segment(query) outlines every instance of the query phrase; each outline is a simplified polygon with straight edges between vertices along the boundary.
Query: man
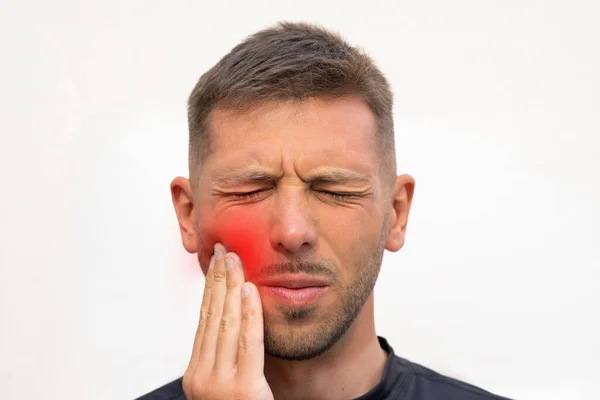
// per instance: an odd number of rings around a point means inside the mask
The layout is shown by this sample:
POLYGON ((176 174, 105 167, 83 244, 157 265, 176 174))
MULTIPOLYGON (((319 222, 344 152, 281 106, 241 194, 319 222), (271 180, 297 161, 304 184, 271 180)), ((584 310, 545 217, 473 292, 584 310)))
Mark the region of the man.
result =
POLYGON ((410 175, 397 176, 392 109, 393 97, 388 82, 369 57, 329 31, 308 24, 284 23, 249 36, 200 78, 189 99, 189 180, 178 176, 170 187, 185 250, 197 255, 206 280, 200 316, 190 361, 183 377, 141 398, 166 400, 369 399, 445 399, 501 399, 490 393, 439 374, 396 356, 388 342, 375 333, 373 291, 385 250, 397 252, 403 245, 415 182, 410 175))

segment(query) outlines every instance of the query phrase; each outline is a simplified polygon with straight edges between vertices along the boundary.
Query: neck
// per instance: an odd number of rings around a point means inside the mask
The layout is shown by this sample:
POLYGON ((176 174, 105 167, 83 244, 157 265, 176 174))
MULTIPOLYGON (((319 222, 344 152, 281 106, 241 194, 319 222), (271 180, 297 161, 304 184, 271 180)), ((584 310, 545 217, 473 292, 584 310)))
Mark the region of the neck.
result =
POLYGON ((291 400, 314 398, 325 400, 359 397, 369 391, 380 381, 387 358, 386 352, 381 348, 375 332, 373 294, 371 294, 351 328, 331 349, 321 356, 305 361, 291 361, 278 359, 270 356, 265 356, 265 375, 276 400, 282 399, 291 400))

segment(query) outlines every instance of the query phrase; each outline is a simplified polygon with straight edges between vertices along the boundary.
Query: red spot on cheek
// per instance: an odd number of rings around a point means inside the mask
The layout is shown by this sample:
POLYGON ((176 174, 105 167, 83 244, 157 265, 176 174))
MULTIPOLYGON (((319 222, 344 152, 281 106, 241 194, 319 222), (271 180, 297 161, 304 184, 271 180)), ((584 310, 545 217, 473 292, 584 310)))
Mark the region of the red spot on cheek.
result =
POLYGON ((240 258, 247 276, 255 275, 264 261, 261 250, 265 245, 264 243, 267 239, 264 232, 262 232, 260 220, 250 213, 238 211, 238 212, 222 215, 220 224, 219 235, 221 241, 228 251, 235 252, 240 258))

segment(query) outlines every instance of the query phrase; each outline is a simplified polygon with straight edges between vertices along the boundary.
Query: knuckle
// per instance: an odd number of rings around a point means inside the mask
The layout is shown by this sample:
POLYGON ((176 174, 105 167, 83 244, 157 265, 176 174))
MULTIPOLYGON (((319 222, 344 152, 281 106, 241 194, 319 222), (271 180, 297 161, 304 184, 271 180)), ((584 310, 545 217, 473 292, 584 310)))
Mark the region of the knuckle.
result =
POLYGON ((211 321, 216 317, 217 313, 216 314, 215 310, 209 308, 206 313, 206 321, 211 321))
POLYGON ((248 334, 241 334, 239 340, 239 346, 240 350, 245 351, 251 350, 250 349, 252 345, 252 336, 248 334))
POLYGON ((196 370, 192 371, 191 368, 188 368, 183 377, 182 382, 182 388, 187 398, 195 398, 198 396, 204 397, 203 396, 212 389, 211 384, 214 380, 214 379, 209 371, 196 370))
POLYGON ((237 282, 229 280, 226 283, 226 290, 227 294, 235 294, 238 290, 239 292, 239 286, 240 286, 237 282))
POLYGON ((193 374, 189 369, 184 375, 182 381, 182 388, 186 394, 186 396, 190 396, 196 394, 198 389, 198 384, 196 378, 195 380, 193 374))
POLYGON ((227 317, 223 316, 220 322, 219 329, 219 333, 223 333, 231 329, 235 324, 235 319, 231 317, 227 317))
POLYGON ((256 315, 255 311, 250 309, 251 310, 244 310, 242 313, 242 318, 244 322, 250 322, 254 319, 256 315))
POLYGON ((199 321, 199 325, 205 324, 207 322, 208 316, 208 312, 204 310, 203 310, 200 315, 199 321))
POLYGON ((225 271, 217 270, 215 270, 213 276, 213 281, 216 283, 224 281, 226 277, 226 275, 225 271))

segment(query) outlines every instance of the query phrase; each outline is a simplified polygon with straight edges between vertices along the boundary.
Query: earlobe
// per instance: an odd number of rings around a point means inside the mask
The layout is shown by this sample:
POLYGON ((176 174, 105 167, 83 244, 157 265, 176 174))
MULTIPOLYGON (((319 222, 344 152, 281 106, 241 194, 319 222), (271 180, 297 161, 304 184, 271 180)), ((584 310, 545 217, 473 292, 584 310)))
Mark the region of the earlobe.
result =
POLYGON ((392 192, 391 202, 392 201, 388 224, 388 232, 385 249, 389 251, 396 252, 400 250, 404 244, 407 224, 414 191, 415 182, 411 175, 400 175, 396 180, 395 186, 392 192))
POLYGON ((183 246, 188 252, 193 254, 197 252, 195 213, 193 197, 193 193, 188 179, 181 177, 176 177, 171 183, 170 187, 172 200, 179 226, 183 246))

